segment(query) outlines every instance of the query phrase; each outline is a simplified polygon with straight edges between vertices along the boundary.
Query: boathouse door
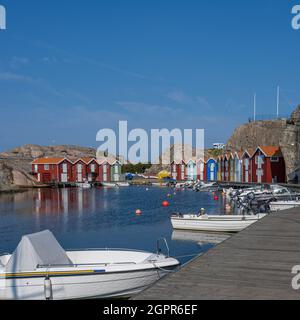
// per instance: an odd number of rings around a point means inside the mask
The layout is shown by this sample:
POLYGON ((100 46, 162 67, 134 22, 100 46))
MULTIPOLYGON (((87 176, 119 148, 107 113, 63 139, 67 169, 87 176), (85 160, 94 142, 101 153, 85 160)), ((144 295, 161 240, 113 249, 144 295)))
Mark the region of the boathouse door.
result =
POLYGON ((263 172, 263 168, 264 160, 263 156, 258 156, 257 159, 257 181, 258 183, 262 183, 263 172))
POLYGON ((66 183, 68 182, 68 177, 67 173, 68 167, 66 163, 65 162, 62 166, 62 169, 61 182, 66 183))
POLYGON ((79 182, 83 182, 82 177, 82 164, 78 164, 77 167, 77 181, 79 182))
POLYGON ((103 168, 103 182, 107 182, 107 165, 104 165, 103 168))
POLYGON ((245 182, 248 183, 249 181, 249 159, 245 159, 245 182))
POLYGON ((184 181, 185 179, 185 166, 183 163, 181 166, 181 181, 184 181))
POLYGON ((210 168, 210 181, 214 181, 215 179, 215 164, 213 163, 211 163, 210 168))

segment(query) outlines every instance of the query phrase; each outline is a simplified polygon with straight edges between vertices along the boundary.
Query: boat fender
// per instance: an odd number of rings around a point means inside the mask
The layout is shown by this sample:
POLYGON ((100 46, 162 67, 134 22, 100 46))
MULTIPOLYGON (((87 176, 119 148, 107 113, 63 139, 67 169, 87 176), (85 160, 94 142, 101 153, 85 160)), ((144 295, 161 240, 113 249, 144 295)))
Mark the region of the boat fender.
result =
POLYGON ((52 285, 51 280, 48 275, 47 275, 45 279, 44 280, 44 289, 45 299, 48 300, 52 300, 53 298, 52 285))

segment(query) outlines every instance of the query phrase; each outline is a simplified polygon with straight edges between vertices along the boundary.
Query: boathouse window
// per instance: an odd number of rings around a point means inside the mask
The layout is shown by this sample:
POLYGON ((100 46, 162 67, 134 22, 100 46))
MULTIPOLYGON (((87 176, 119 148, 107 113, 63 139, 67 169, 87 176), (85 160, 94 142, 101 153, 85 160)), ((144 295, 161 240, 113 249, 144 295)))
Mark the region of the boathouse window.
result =
POLYGON ((271 162, 279 162, 279 157, 271 157, 271 162))
POLYGON ((34 167, 34 171, 37 172, 38 172, 38 165, 35 165, 34 167))
POLYGON ((103 168, 104 173, 107 173, 107 165, 104 165, 103 168))
POLYGON ((49 169, 49 165, 47 164, 44 165, 44 170, 48 171, 49 169))
POLYGON ((91 172, 94 173, 95 173, 95 164, 91 164, 91 172))
POLYGON ((119 166, 117 165, 115 165, 115 173, 118 174, 119 172, 119 166))
POLYGON ((77 172, 80 173, 82 172, 82 166, 83 165, 79 164, 77 166, 77 172))

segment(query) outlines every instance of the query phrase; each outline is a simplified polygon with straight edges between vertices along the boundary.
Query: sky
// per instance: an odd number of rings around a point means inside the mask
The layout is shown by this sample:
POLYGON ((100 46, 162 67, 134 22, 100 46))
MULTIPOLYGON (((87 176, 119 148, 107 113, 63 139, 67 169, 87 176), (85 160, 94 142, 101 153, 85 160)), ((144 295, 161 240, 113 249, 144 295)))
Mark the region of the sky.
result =
POLYGON ((291 27, 292 7, 300 1, 276 0, 255 0, 249 1, 225 0, 76 0, 0 0, 0 4, 5 6, 7 14, 7 30, 0 30, 0 152, 25 144, 53 145, 58 144, 72 144, 97 147, 96 135, 98 130, 105 128, 116 129, 120 120, 127 120, 130 129, 141 128, 148 130, 164 128, 205 129, 206 148, 215 142, 226 142, 235 128, 253 116, 253 94, 257 93, 257 113, 263 115, 276 114, 276 86, 281 85, 280 114, 289 115, 300 102, 300 32, 291 27))

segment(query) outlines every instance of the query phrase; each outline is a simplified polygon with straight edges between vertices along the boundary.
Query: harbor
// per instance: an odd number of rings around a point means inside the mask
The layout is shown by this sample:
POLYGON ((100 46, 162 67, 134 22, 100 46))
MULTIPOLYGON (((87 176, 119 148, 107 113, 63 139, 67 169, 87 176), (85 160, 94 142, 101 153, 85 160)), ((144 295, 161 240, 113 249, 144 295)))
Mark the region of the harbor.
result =
POLYGON ((299 209, 293 209, 285 212, 268 216, 247 229, 231 237, 186 265, 181 270, 166 277, 136 297, 137 300, 271 300, 299 300, 299 291, 292 288, 292 280, 296 275, 291 273, 294 266, 300 265, 300 220, 299 209))
MULTIPOLYGON (((90 316, 91 309, 75 302, 81 300, 96 300, 101 318, 101 304, 113 300, 103 317, 131 316, 202 316, 202 305, 182 302, 188 300, 300 300, 300 106, 299 65, 300 5, 282 1, 254 1, 246 5, 240 1, 159 1, 77 1, 71 7, 67 1, 0 1, 0 41, 4 50, 0 50, 0 137, 0 301, 75 301, 74 305, 90 316), (150 310, 128 306, 145 300, 157 300, 159 305, 148 305, 150 310), (163 300, 177 300, 181 306, 164 304, 163 300), (117 304, 129 305, 119 310, 117 304)), ((70 304, 64 311, 74 311, 70 304)))
MULTIPOLYGON (((185 296, 189 299, 213 299, 201 289, 210 283, 211 277, 218 281, 219 290, 226 287, 226 281, 231 285, 240 281, 253 288, 246 280, 259 279, 267 274, 262 299, 267 298, 268 276, 282 277, 281 255, 287 256, 286 264, 298 256, 297 245, 299 194, 279 185, 259 185, 241 189, 233 188, 222 189, 219 184, 187 181, 172 187, 150 186, 134 186, 118 187, 114 184, 100 187, 52 188, 30 189, 22 193, 0 195, 1 233, 6 241, 0 244, 0 284, 2 299, 41 300, 126 298, 147 299, 159 298, 181 299, 185 296), (202 293, 198 298, 198 289, 190 290, 196 282, 202 293), (295 207, 294 211, 285 212, 286 206, 295 207), (289 243, 293 246, 283 253, 289 243), (106 282, 113 282, 114 286, 107 286, 106 282), (185 290, 192 292, 189 297, 185 290), (296 198, 291 204, 291 197, 296 198)), ((228 288, 228 296, 222 297, 236 299, 228 288)), ((221 295, 215 298, 222 299, 221 295)))

